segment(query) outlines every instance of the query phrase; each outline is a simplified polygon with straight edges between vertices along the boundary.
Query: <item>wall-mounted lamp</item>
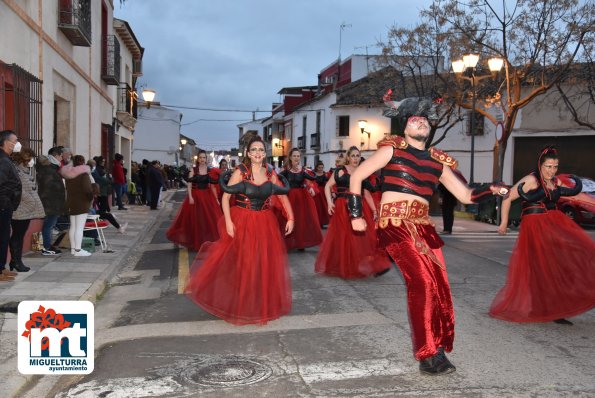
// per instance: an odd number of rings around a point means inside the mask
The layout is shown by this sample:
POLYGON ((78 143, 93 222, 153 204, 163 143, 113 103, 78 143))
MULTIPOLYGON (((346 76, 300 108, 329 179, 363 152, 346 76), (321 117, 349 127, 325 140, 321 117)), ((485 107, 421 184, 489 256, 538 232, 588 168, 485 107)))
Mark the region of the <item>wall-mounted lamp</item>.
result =
POLYGON ((156 93, 154 90, 146 89, 145 88, 142 92, 142 95, 143 99, 147 105, 147 109, 149 109, 151 105, 151 104, 154 100, 156 93))
MULTIPOLYGON (((358 123, 358 125, 360 129, 362 135, 365 134, 367 134, 368 138, 368 150, 371 136, 371 133, 367 131, 365 131, 365 129, 367 126, 367 120, 359 120, 358 123)), ((363 148, 364 143, 362 139, 361 145, 363 148)))
POLYGON ((199 156, 195 155, 193 157, 194 161, 197 161, 198 157, 199 156))
POLYGON ((283 148, 283 144, 281 143, 280 139, 276 138, 275 137, 272 141, 274 147, 277 148, 283 148))
POLYGON ((243 156, 242 155, 242 152, 238 152, 237 155, 239 157, 243 156))
POLYGON ((179 148, 179 151, 183 151, 181 150, 183 149, 181 145, 179 148))
POLYGON ((187 144, 187 140, 184 138, 183 137, 180 141, 181 145, 185 145, 187 144))

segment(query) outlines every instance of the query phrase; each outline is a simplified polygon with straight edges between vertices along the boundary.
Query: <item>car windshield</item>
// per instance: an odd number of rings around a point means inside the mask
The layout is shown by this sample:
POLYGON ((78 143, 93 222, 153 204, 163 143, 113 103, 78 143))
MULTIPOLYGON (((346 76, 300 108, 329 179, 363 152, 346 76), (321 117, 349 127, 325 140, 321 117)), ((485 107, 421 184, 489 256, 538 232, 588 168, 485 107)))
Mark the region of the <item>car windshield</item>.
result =
POLYGON ((595 193, 595 181, 592 180, 587 178, 581 178, 581 179, 583 186, 582 192, 591 193, 595 193))

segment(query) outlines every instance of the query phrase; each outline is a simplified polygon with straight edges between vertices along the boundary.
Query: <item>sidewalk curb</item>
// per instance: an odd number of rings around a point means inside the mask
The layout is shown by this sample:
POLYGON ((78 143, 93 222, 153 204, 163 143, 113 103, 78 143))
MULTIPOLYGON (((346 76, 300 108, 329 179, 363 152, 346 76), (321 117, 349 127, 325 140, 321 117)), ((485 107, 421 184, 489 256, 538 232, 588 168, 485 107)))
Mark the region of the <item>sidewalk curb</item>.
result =
MULTIPOLYGON (((130 258, 130 254, 133 249, 144 236, 143 232, 153 229, 155 225, 161 218, 163 211, 170 211, 164 206, 155 213, 155 217, 145 219, 145 223, 141 224, 142 228, 134 238, 133 243, 127 248, 121 251, 126 253, 117 257, 119 258, 107 267, 83 294, 78 300, 81 301, 90 301, 95 305, 99 298, 107 289, 110 281, 118 273, 122 266, 130 258)), ((7 391, 9 397, 16 398, 26 395, 30 390, 34 389, 36 385, 44 380, 46 375, 20 375, 24 379, 20 386, 12 391, 7 391)), ((164 204, 168 202, 174 191, 168 190, 162 198, 164 204)), ((57 376, 55 380, 48 381, 52 386, 56 384, 61 376, 57 376)))

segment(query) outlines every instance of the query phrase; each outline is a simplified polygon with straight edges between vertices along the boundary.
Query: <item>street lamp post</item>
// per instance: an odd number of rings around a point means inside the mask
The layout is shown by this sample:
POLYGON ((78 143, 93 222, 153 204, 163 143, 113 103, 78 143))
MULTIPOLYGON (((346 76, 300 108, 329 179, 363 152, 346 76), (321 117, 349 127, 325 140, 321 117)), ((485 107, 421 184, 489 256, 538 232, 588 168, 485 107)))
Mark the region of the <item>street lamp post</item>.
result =
POLYGON ((149 109, 151 105, 151 104, 154 100, 156 94, 155 90, 148 89, 144 89, 142 92, 142 96, 147 106, 147 109, 149 109))
POLYGON ((488 60, 488 63, 491 74, 478 76, 475 74, 477 64, 479 60, 479 54, 465 54, 462 60, 457 60, 452 62, 452 67, 457 77, 462 78, 471 82, 472 96, 470 127, 471 141, 470 164, 470 176, 469 183, 474 183, 474 166, 475 144, 475 120, 476 99, 477 95, 476 88, 476 84, 483 79, 491 77, 496 73, 500 71, 503 65, 504 59, 494 57, 488 60), (468 73, 471 76, 464 76, 464 72, 468 73))

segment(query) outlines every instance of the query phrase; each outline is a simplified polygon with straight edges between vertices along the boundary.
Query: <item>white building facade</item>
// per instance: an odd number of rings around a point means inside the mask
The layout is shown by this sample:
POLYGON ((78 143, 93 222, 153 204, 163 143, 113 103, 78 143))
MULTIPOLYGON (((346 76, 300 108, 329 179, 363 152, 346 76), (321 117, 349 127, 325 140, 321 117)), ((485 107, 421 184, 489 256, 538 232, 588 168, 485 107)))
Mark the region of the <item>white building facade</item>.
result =
POLYGON ((138 119, 134 135, 134 144, 132 150, 132 160, 138 162, 142 162, 143 158, 149 161, 157 160, 166 165, 177 165, 179 161, 180 151, 180 136, 182 113, 178 111, 161 106, 157 103, 153 103, 148 109, 145 103, 139 104, 138 119))

